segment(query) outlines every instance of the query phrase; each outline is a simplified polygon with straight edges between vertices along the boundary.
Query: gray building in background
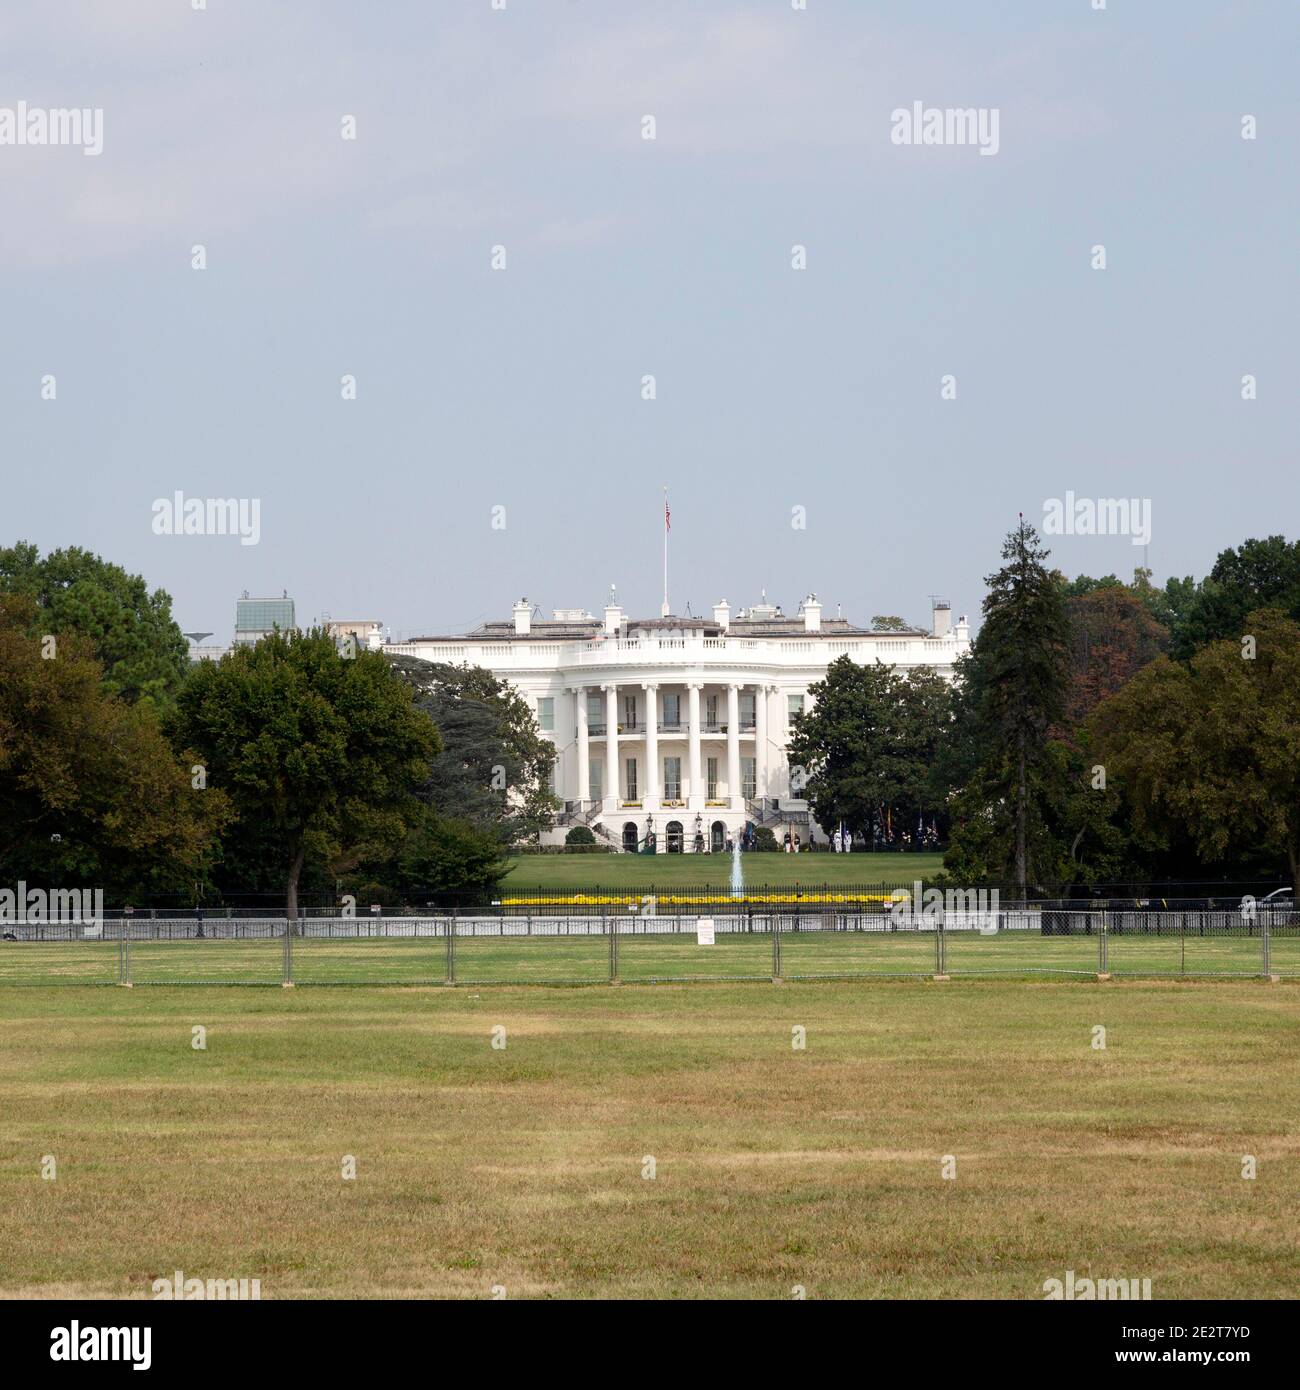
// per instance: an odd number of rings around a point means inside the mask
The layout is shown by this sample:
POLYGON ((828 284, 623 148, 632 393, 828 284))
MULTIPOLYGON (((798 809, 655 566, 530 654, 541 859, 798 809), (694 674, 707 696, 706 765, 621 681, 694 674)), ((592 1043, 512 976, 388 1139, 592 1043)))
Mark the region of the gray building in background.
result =
POLYGON ((233 641, 235 646, 253 644, 276 631, 287 632, 296 630, 294 600, 285 593, 279 598, 251 598, 246 591, 237 602, 235 629, 233 641))

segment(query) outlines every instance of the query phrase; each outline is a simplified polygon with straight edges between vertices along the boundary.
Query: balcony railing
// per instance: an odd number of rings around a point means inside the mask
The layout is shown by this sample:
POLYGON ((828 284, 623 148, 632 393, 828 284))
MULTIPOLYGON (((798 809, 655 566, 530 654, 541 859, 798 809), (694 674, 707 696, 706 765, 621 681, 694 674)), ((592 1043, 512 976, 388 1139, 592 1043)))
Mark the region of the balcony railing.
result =
MULTIPOLYGON (((660 719, 656 725, 658 733, 686 737, 689 733, 689 723, 685 720, 671 722, 660 719)), ((645 721, 618 722, 616 729, 617 734, 641 735, 649 730, 645 721)), ((700 731, 702 736, 725 736, 729 730, 729 723, 702 721, 700 731)), ((589 720, 587 726, 588 736, 592 738, 605 737, 608 726, 605 721, 589 720)), ((753 733, 756 727, 754 719, 742 719, 737 724, 739 733, 753 733)), ((574 725, 574 737, 578 737, 579 729, 574 725)))

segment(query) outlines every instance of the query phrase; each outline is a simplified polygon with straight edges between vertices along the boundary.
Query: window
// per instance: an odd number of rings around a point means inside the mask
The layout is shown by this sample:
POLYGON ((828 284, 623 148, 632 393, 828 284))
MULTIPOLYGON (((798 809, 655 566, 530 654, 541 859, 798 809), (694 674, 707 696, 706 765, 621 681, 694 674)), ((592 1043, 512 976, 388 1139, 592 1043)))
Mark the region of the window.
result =
POLYGON ((540 730, 549 732, 554 731, 554 708, 555 702, 553 697, 540 697, 537 702, 538 716, 538 722, 540 730))
POLYGON ((637 696, 628 694, 624 699, 624 728, 634 728, 637 723, 637 696))
POLYGON ((708 757, 706 773, 707 779, 707 798, 712 801, 718 798, 718 757, 708 757))
POLYGON ((605 719, 604 697, 601 693, 588 691, 587 698, 588 721, 590 725, 598 724, 603 726, 605 719))
POLYGON ((552 763, 547 775, 547 784, 549 792, 553 795, 557 794, 557 767, 555 763, 552 763))
POLYGON ((711 694, 706 697, 706 723, 709 728, 716 728, 719 722, 718 715, 718 698, 717 694, 711 694))
POLYGON ((664 799, 669 800, 679 800, 681 796, 681 757, 665 757, 663 761, 664 767, 664 799))
POLYGON ((633 757, 626 760, 626 800, 638 800, 637 769, 637 759, 633 757))
POLYGON ((739 697, 739 715, 742 728, 753 729, 755 722, 756 700, 755 693, 741 691, 739 697))
POLYGON ((663 699, 663 717, 662 722, 666 728, 674 728, 680 726, 680 694, 664 694, 663 699))
POLYGON ((742 757, 741 764, 742 795, 747 799, 753 799, 757 796, 756 775, 756 759, 752 757, 742 757))
POLYGON ((590 758, 589 763, 589 785, 588 789, 589 799, 593 801, 600 801, 603 797, 603 777, 604 769, 603 760, 598 758, 590 758))
POLYGON ((787 713, 788 719, 792 722, 795 716, 803 712, 805 697, 803 694, 791 694, 787 696, 787 713))

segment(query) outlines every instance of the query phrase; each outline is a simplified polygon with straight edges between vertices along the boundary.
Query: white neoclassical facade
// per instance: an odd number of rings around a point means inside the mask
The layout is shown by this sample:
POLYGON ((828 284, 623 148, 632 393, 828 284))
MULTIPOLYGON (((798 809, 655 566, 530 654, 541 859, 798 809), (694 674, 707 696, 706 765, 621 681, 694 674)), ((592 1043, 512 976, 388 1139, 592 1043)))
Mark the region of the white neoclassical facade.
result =
POLYGON ((765 602, 733 615, 726 601, 714 605, 712 618, 628 619, 612 595, 601 619, 581 609, 559 609, 546 621, 522 598, 509 621, 486 623, 464 636, 419 638, 384 646, 391 653, 440 662, 483 666, 515 686, 536 711, 539 727, 557 748, 553 790, 565 805, 546 841, 560 844, 571 826, 582 823, 620 850, 644 849, 650 833, 657 852, 717 852, 749 822, 825 838, 809 821, 807 805, 791 787, 786 752, 793 714, 810 706, 809 688, 823 677, 830 662, 846 654, 865 665, 878 661, 904 668, 927 666, 950 679, 955 659, 970 649, 969 626, 964 616, 953 625, 948 604, 934 605, 932 630, 869 631, 838 617, 824 618, 816 596, 805 597, 794 618, 765 602))

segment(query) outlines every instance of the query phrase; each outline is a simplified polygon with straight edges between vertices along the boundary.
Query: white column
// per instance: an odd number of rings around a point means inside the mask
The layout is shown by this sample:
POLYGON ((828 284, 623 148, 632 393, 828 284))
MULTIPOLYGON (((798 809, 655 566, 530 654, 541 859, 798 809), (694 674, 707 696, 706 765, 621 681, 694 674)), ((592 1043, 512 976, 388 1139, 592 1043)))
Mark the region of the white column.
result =
POLYGON ((728 686, 727 699, 727 725, 728 787, 731 809, 736 812, 744 809, 740 777, 739 704, 739 687, 735 683, 728 686))
POLYGON ((577 800, 586 801, 590 796, 590 757, 587 689, 584 685, 575 689, 578 756, 578 783, 577 800))
POLYGON ((804 798, 806 794, 804 788, 796 789, 792 781, 793 773, 788 754, 789 744, 792 733, 792 720, 789 710, 788 694, 801 694, 805 713, 811 710, 811 701, 806 691, 782 693, 786 707, 782 712, 785 730, 784 739, 784 747, 786 751, 785 764, 786 762, 785 781, 791 798, 804 798))
POLYGON ((614 803, 609 809, 617 809, 617 802, 619 793, 617 684, 610 683, 603 686, 606 696, 606 746, 605 793, 614 803))
POLYGON ((703 810, 703 789, 701 773, 701 717, 700 682, 691 682, 688 687, 689 731, 689 774, 690 778, 688 804, 689 809, 703 810))
POLYGON ((645 807, 648 813, 658 809, 659 789, 658 734, 657 728, 658 716, 658 686, 654 684, 643 684, 646 727, 646 767, 644 771, 645 807))
POLYGON ((768 696, 768 687, 762 683, 756 687, 755 696, 756 723, 755 732, 755 766, 756 796, 760 799, 767 795, 768 696))

